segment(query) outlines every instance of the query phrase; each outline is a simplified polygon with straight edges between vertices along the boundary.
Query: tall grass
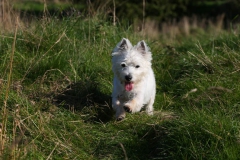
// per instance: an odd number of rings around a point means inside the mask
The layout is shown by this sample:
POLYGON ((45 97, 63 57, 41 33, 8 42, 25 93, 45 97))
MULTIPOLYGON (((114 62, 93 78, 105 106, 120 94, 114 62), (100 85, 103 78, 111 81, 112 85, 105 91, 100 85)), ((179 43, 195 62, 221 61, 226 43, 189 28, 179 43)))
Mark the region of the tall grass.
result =
MULTIPOLYGON (((6 131, 8 119, 7 101, 8 101, 9 94, 11 81, 13 66, 13 59, 15 51, 16 38, 17 34, 17 28, 18 28, 17 24, 18 22, 16 21, 15 31, 14 33, 14 37, 12 45, 12 51, 10 55, 9 66, 9 72, 8 74, 6 87, 5 96, 3 101, 2 114, 2 121, 0 131, 1 129, 0 136, 0 155, 2 155, 5 148, 6 139, 7 135, 6 131)), ((14 130, 13 133, 14 134, 15 134, 14 130)), ((15 139, 15 136, 14 137, 15 139)))
POLYGON ((160 36, 152 38, 139 32, 135 32, 133 27, 118 24, 114 25, 99 15, 90 18, 78 17, 69 17, 62 20, 55 18, 50 18, 37 21, 30 27, 19 26, 15 36, 11 33, 0 34, 0 73, 1 115, 7 115, 0 117, 2 142, 0 143, 2 148, 0 157, 4 159, 238 159, 240 147, 239 100, 239 55, 240 49, 239 32, 232 33, 222 30, 218 32, 206 32, 197 28, 194 33, 180 34, 169 39, 160 36), (111 51, 123 37, 129 38, 134 44, 142 39, 146 40, 153 54, 153 68, 155 72, 157 83, 157 92, 154 116, 148 116, 143 112, 135 114, 128 114, 126 120, 119 122, 115 122, 111 105, 112 74, 111 69, 111 51))

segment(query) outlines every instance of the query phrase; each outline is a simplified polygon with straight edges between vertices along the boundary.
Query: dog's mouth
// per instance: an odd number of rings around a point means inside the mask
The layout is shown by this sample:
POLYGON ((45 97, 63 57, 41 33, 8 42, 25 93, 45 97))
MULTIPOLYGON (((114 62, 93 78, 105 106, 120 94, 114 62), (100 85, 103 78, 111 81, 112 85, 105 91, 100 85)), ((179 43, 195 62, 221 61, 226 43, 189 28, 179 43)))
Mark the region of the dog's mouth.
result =
POLYGON ((131 91, 132 90, 134 85, 133 82, 125 82, 125 90, 127 91, 131 91))

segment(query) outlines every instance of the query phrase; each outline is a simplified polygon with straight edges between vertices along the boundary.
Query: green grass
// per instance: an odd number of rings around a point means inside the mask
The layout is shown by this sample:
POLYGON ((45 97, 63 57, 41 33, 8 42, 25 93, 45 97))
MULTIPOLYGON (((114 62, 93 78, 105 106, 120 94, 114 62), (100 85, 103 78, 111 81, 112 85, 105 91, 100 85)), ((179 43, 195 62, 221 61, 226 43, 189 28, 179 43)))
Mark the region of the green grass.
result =
MULTIPOLYGON (((74 17, 61 20, 53 19, 37 22, 34 26, 27 29, 18 28, 12 71, 10 89, 7 89, 7 79, 10 69, 10 59, 12 50, 13 34, 9 33, 1 34, 0 45, 0 77, 1 111, 4 107, 5 95, 9 90, 9 95, 7 99, 7 121, 6 134, 3 135, 5 142, 3 153, 0 157, 6 159, 135 159, 238 159, 240 155, 240 125, 239 121, 240 115, 240 87, 239 82, 240 54, 240 36, 226 31, 216 34, 209 32, 197 32, 187 37, 181 36, 174 39, 164 39, 160 38, 156 40, 142 37, 140 33, 134 33, 131 27, 119 26, 114 26, 100 17, 96 17, 89 20, 74 17), (114 121, 114 114, 111 108, 112 73, 111 68, 111 51, 123 37, 129 38, 135 44, 144 38, 149 45, 153 54, 153 68, 155 72, 157 84, 157 92, 155 104, 155 112, 154 116, 148 116, 143 112, 135 114, 128 114, 124 121, 118 122, 114 121)), ((2 110, 0 121, 1 127, 3 121, 2 110)))
MULTIPOLYGON (((26 1, 17 1, 13 3, 13 9, 23 12, 32 12, 36 13, 43 12, 44 10, 44 2, 38 1, 24 0, 26 1)), ((57 3, 51 2, 47 2, 46 5, 47 8, 45 8, 49 10, 47 11, 63 11, 72 7, 74 7, 76 9, 82 9, 85 7, 81 5, 72 4, 68 2, 62 3, 64 2, 57 3)))

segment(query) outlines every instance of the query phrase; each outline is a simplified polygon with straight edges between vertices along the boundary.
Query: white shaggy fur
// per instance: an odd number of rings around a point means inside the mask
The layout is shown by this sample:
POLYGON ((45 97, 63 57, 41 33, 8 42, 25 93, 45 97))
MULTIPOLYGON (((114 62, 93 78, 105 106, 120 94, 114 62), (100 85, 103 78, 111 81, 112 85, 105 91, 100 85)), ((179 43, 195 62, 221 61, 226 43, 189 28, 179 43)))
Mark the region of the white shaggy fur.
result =
POLYGON ((145 42, 143 41, 138 42, 137 45, 133 46, 128 39, 123 38, 117 45, 114 49, 112 53, 112 68, 114 75, 113 83, 112 102, 112 106, 116 113, 116 119, 121 120, 125 118, 125 112, 135 113, 140 111, 144 107, 146 108, 146 112, 150 115, 154 114, 153 113, 153 105, 155 97, 156 91, 156 86, 154 74, 151 65, 152 56, 150 50, 145 42))

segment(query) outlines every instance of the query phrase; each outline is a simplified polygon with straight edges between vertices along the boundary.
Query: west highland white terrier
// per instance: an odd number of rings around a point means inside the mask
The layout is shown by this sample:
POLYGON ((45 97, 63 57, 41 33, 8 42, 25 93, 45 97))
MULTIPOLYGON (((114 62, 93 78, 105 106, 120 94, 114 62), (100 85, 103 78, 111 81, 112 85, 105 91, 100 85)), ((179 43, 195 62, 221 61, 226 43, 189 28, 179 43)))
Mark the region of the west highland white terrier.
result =
POLYGON ((149 115, 153 115, 153 105, 155 97, 156 91, 156 85, 155 80, 154 73, 151 67, 152 53, 151 55, 150 49, 144 41, 139 42, 134 47, 129 40, 124 37, 117 45, 114 49, 112 53, 112 68, 114 75, 113 83, 112 102, 112 106, 116 113, 116 120, 121 120, 125 118, 126 112, 133 113, 138 112, 145 107, 146 111, 149 115))

